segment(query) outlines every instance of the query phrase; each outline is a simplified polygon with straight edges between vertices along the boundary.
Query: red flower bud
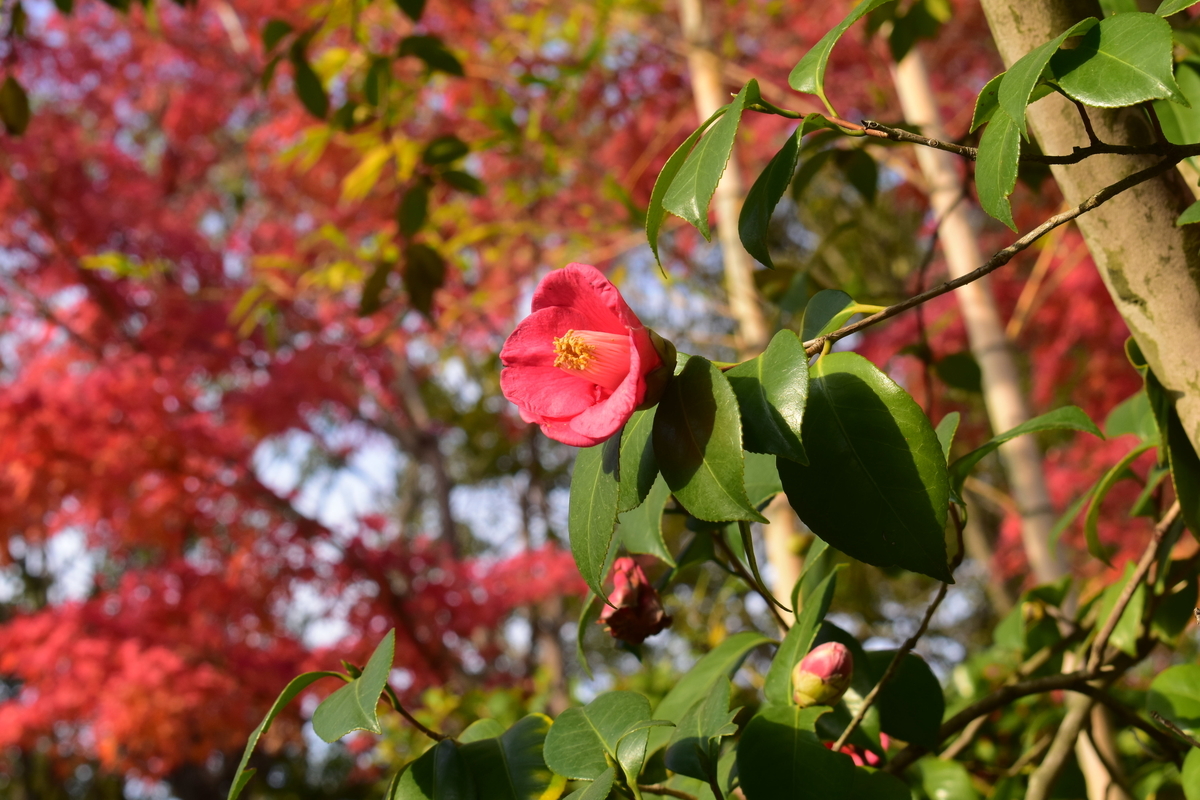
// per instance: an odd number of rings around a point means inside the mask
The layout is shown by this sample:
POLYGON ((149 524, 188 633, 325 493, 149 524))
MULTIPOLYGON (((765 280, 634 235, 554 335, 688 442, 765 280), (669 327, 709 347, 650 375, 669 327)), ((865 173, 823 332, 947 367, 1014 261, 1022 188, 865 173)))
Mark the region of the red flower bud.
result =
POLYGON ((613 567, 614 590, 607 600, 612 605, 604 605, 598 619, 613 637, 632 644, 640 644, 647 638, 662 631, 671 624, 672 618, 665 614, 659 594, 649 582, 643 570, 632 558, 623 557, 616 560, 613 567))
POLYGON ((794 669, 792 677, 794 701, 801 707, 816 705, 835 705, 849 687, 853 670, 853 658, 848 648, 839 642, 827 642, 814 649, 799 662, 794 669))

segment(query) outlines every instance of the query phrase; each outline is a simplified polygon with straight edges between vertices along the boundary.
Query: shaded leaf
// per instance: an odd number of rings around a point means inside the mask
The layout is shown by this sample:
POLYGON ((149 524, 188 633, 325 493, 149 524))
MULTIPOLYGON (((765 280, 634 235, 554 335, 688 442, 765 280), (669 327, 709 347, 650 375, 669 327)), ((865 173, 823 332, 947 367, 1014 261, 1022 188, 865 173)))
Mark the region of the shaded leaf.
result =
POLYGON ((1129 466, 1144 452, 1156 446, 1152 443, 1143 443, 1128 453, 1104 474, 1091 493, 1084 524, 1088 552, 1111 567, 1110 560, 1106 549, 1099 540, 1098 524, 1101 510, 1101 504, 1113 486, 1128 474, 1129 466))
POLYGON ((406 237, 412 237, 425 223, 428 212, 428 185, 423 181, 418 181, 407 189, 401 200, 397 214, 399 230, 406 237))
POLYGON ((773 658, 763 688, 764 696, 769 703, 780 705, 794 705, 792 686, 792 672, 794 667, 809 651, 821 627, 822 622, 831 602, 836 585, 836 570, 827 575, 809 596, 804 597, 803 607, 798 613, 795 624, 789 629, 773 658))
POLYGON ((568 521, 569 535, 573 556, 581 575, 595 594, 601 598, 606 596, 603 587, 605 576, 603 569, 608 562, 617 516, 619 488, 618 476, 619 434, 599 445, 578 450, 571 482, 568 521))
POLYGON ((1194 737, 1200 735, 1200 665, 1192 664, 1182 664, 1169 667, 1154 678, 1150 686, 1146 699, 1146 712, 1156 712, 1173 722, 1190 735, 1194 737))
POLYGON ((652 444, 652 434, 655 414, 654 409, 645 409, 634 412, 623 428, 620 440, 620 464, 619 468, 620 488, 618 511, 624 512, 639 506, 648 495, 658 476, 658 467, 652 444))
POLYGON ((6 131, 11 135, 22 135, 26 130, 31 120, 31 112, 28 98, 23 88, 12 75, 8 75, 0 86, 0 120, 3 124, 6 131))
POLYGON ((982 389, 982 374, 980 368, 973 355, 968 350, 950 354, 938 360, 934 365, 934 370, 943 383, 950 387, 974 393, 980 393, 982 389))
POLYGON ((400 41, 397 52, 399 57, 413 56, 424 62, 430 71, 438 71, 457 76, 465 75, 461 62, 446 47, 439 37, 431 35, 413 35, 404 38, 400 41))
POLYGON ((447 267, 445 262, 437 251, 426 245, 415 243, 406 246, 403 278, 405 289, 413 306, 427 317, 432 313, 434 293, 444 285, 447 267))
POLYGON ((381 297, 383 291, 387 286, 388 279, 394 267, 393 261, 385 260, 380 260, 363 286, 360 302, 359 315, 368 316, 378 310, 382 305, 381 297))
POLYGON ((737 755, 738 774, 747 800, 841 800, 847 797, 854 780, 854 765, 849 756, 828 750, 814 733, 816 720, 829 708, 817 706, 802 709, 793 705, 785 706, 767 705, 749 722, 738 744, 737 755))
POLYGON ((449 163, 463 157, 469 153, 469 146, 455 135, 450 134, 437 137, 428 143, 422 155, 423 162, 430 165, 436 165, 449 163))
POLYGON ((665 755, 666 767, 672 771, 708 782, 710 777, 717 777, 717 768, 720 752, 720 739, 735 734, 738 728, 733 722, 738 710, 729 711, 732 687, 728 679, 718 680, 713 690, 704 701, 693 706, 674 730, 665 755))
POLYGON ((488 800, 545 800, 559 797, 566 783, 566 778, 554 774, 546 767, 543 755, 543 748, 551 720, 543 714, 532 714, 521 719, 498 738, 488 738, 464 745, 459 749, 471 772, 476 787, 487 787, 488 800))
POLYGON ((485 187, 481 180, 470 174, 464 171, 456 170, 448 170, 441 173, 441 179, 446 183, 456 189, 478 196, 483 195, 485 191, 485 187))
POLYGON ((446 739, 437 743, 419 758, 407 766, 398 779, 395 790, 388 800, 476 800, 476 787, 460 751, 460 745, 452 740, 446 739))
POLYGON ((779 456, 803 463, 808 463, 800 436, 808 390, 808 357, 801 342, 793 332, 781 329, 773 338, 764 353, 727 371, 725 375, 737 399, 743 426, 744 448, 752 452, 779 456))
POLYGON ((854 312, 855 301, 847 294, 839 290, 827 289, 819 292, 813 296, 805 307, 801 327, 801 340, 807 342, 839 328, 854 312))
POLYGON ((423 14, 427 0, 396 0, 397 5, 405 15, 406 15, 414 22, 419 22, 423 14))
POLYGON ((309 64, 303 50, 299 47, 293 46, 290 59, 293 66, 294 82, 296 94, 307 111, 313 116, 320 119, 325 119, 328 114, 329 104, 329 99, 325 89, 320 79, 309 64))
POLYGON ((367 102, 374 106, 378 106, 387 96, 392 77, 392 62, 390 58, 380 57, 372 60, 371 65, 364 80, 363 90, 367 102))
POLYGON ((662 476, 658 476, 646 498, 639 506, 621 514, 618 518, 618 530, 621 542, 628 552, 653 555, 673 568, 676 564, 663 539, 662 530, 662 519, 664 507, 670 496, 670 490, 662 476))
POLYGON ((747 193, 739 218, 739 236, 746 251, 765 266, 774 268, 767 243, 769 226, 773 213, 794 175, 799 153, 800 137, 804 134, 802 125, 788 138, 783 146, 773 157, 747 193))
POLYGON ((266 52, 272 51, 279 43, 282 39, 294 30, 293 26, 285 21, 278 19, 270 19, 264 26, 262 36, 263 45, 266 52))
MULTIPOLYGON (((890 736, 934 750, 940 742, 940 728, 945 706, 943 691, 937 679, 925 661, 916 654, 909 653, 902 660, 893 676, 879 694, 877 700, 880 713, 881 730, 890 736)), ((864 666, 870 670, 877 680, 881 678, 896 653, 892 650, 867 651, 868 664, 864 666)))

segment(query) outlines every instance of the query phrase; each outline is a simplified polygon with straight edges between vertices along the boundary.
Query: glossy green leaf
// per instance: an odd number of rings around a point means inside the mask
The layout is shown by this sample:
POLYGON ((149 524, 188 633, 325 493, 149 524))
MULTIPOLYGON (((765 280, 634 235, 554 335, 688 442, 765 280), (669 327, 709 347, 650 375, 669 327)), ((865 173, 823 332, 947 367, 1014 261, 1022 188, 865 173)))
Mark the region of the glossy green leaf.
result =
POLYGON ((465 156, 469 153, 469 146, 455 135, 450 134, 437 137, 428 143, 422 155, 423 162, 430 165, 448 164, 465 156))
POLYGON ((809 651, 819 631, 836 587, 836 571, 824 578, 809 597, 804 599, 803 607, 799 612, 795 623, 787 632, 771 663, 763 688, 764 696, 769 703, 783 706, 794 704, 792 688, 792 672, 794 667, 809 651))
POLYGON ((1143 443, 1129 452, 1105 473, 1091 493, 1084 524, 1088 552, 1111 567, 1108 552, 1099 539, 1098 526, 1102 502, 1114 485, 1125 477, 1131 464, 1147 450, 1156 446, 1152 443, 1143 443))
POLYGON ((938 424, 935 429, 935 433, 941 446, 945 460, 949 463, 949 456, 955 435, 960 422, 960 416, 959 412, 955 411, 945 415, 938 424))
POLYGON ((1006 74, 1002 72, 987 82, 977 97, 970 127, 970 132, 974 132, 980 126, 990 121, 995 112, 999 107, 999 88, 1006 74))
POLYGON ((310 66, 302 49, 293 45, 291 53, 291 61, 293 66, 295 93, 307 111, 313 116, 320 119, 325 119, 328 114, 329 104, 328 95, 320 79, 310 66))
POLYGON ((979 800, 980 796, 974 787, 970 774, 962 763, 958 761, 940 759, 935 756, 927 756, 916 763, 914 771, 919 775, 919 785, 927 797, 939 800, 979 800))
POLYGON ((772 456, 748 452, 744 454, 745 464, 745 485, 748 498, 755 507, 761 508, 772 498, 783 491, 775 464, 777 460, 772 456))
POLYGON ((680 167, 662 201, 663 208, 693 225, 706 239, 710 239, 708 216, 709 204, 731 155, 741 116, 750 93, 758 94, 757 83, 753 80, 744 86, 729 106, 727 112, 720 117, 692 150, 680 167))
POLYGON ((1077 23, 1053 39, 1035 48, 1014 63, 1004 75, 998 91, 998 104, 1016 124, 1022 137, 1028 139, 1026 123, 1026 108, 1030 101, 1035 86, 1041 78, 1051 58, 1068 38, 1084 33, 1092 28, 1099 21, 1094 18, 1088 18, 1077 23))
POLYGON ((635 724, 650 719, 650 704, 648 699, 639 693, 627 691, 615 691, 602 694, 586 706, 567 709, 555 720, 546 739, 544 756, 547 765, 556 773, 572 779, 596 780, 608 765, 606 755, 616 760, 619 743, 623 734, 635 724))
POLYGON ((262 735, 286 705, 316 681, 328 677, 346 679, 343 675, 336 672, 320 671, 304 673, 290 681, 274 702, 263 719, 250 735, 236 772, 236 777, 229 790, 226 800, 235 800, 240 794, 257 770, 246 768, 253 751, 262 735))
POLYGON ((978 462, 997 449, 1003 443, 1021 435, 1054 430, 1073 430, 1087 432, 1104 439, 1103 435, 1086 413, 1076 406, 1065 406, 1034 418, 993 438, 983 445, 958 459, 950 465, 950 483, 955 492, 960 493, 966 477, 978 462))
POLYGON ((403 282, 411 305, 427 317, 432 315, 434 294, 444 284, 447 268, 446 263, 438 252, 429 246, 418 243, 411 243, 405 247, 405 257, 403 269, 403 282))
POLYGON ((713 690, 704 701, 693 706, 674 730, 665 755, 665 766, 672 771, 708 782, 710 776, 716 777, 720 751, 720 739, 737 733, 737 727, 733 720, 737 714, 737 709, 729 710, 732 688, 728 679, 718 680, 713 690))
POLYGON ((412 35, 400 40, 397 53, 399 57, 413 56, 424 62, 430 71, 438 71, 457 76, 465 75, 461 62, 448 50, 443 42, 439 37, 431 35, 412 35))
POLYGON ((615 768, 610 766, 593 781, 584 788, 574 792, 568 797, 574 800, 606 800, 609 796, 616 777, 615 768))
POLYGON ((1200 736, 1200 665, 1192 664, 1183 664, 1170 667, 1158 674, 1152 681, 1146 699, 1146 712, 1155 712, 1173 722, 1190 735, 1194 737, 1200 736))
MULTIPOLYGON (((877 697, 882 731, 898 739, 933 749, 940 743, 940 728, 945 706, 943 691, 937 679, 925 661, 915 654, 909 653, 904 658, 890 680, 877 697)), ((878 680, 884 673, 896 653, 891 650, 867 652, 868 664, 864 665, 878 680)))
POLYGON ((604 568, 608 561, 616 523, 619 491, 618 466, 620 436, 618 435, 599 445, 579 449, 571 482, 568 521, 569 536, 573 555, 581 575, 598 598, 607 596, 603 589, 604 568))
POLYGON ((856 767, 848 800, 911 800, 912 795, 908 786, 898 778, 890 774, 867 767, 856 767))
POLYGON ((1131 106, 1147 100, 1168 99, 1185 104, 1187 100, 1180 92, 1173 74, 1172 38, 1171 27, 1165 20, 1151 13, 1123 13, 1106 18, 1086 33, 1076 48, 1058 51, 1051 59, 1050 68, 1060 88, 1071 97, 1087 105, 1110 108, 1131 106))
POLYGON ((980 140, 975 169, 975 183, 979 202, 984 211, 1016 232, 1008 197, 1015 188, 1020 154, 1020 129, 1002 108, 996 108, 980 140))
POLYGON ((549 718, 541 714, 531 714, 520 720, 499 737, 479 740, 460 747, 460 752, 470 771, 477 787, 487 787, 487 800, 544 800, 558 797, 565 786, 567 779, 551 772, 543 759, 543 748, 551 722, 549 718))
POLYGON ((849 756, 828 750, 814 733, 816 720, 829 709, 818 706, 801 709, 793 705, 785 706, 767 705, 749 722, 738 743, 737 754, 738 773, 746 800, 843 800, 848 797, 854 781, 854 765, 849 756))
POLYGON ((428 185, 422 181, 418 181, 407 190, 401 200, 397 213, 398 227, 403 236, 410 237, 417 233, 424 225, 428 214, 428 198, 429 192, 428 185))
POLYGON ((1200 800, 1200 748, 1189 748, 1182 767, 1180 780, 1186 800, 1200 800))
POLYGON ((847 294, 839 290, 826 289, 819 292, 813 296, 805 307, 801 327, 801 341, 810 341, 841 326, 854 312, 855 301, 847 294))
POLYGON ((664 542, 662 530, 662 519, 664 507, 670 496, 670 490, 663 478, 659 475, 644 502, 638 507, 618 515, 618 535, 627 552, 652 555, 673 568, 677 564, 664 542))
POLYGON ((396 0, 397 6, 414 22, 419 22, 423 14, 427 0, 396 0))
POLYGON ((657 263, 661 266, 661 259, 658 247, 658 235, 667 212, 663 205, 664 199, 679 172, 703 134, 712 124, 729 110, 730 106, 724 106, 715 112, 681 144, 665 163, 654 185, 646 212, 645 228, 648 241, 657 263))
POLYGON ((654 454, 652 439, 654 419, 654 409, 645 409, 634 412, 623 428, 620 441, 620 487, 618 511, 624 512, 639 506, 648 495, 658 476, 658 466, 654 454))
POLYGON ((1193 224, 1200 221, 1200 201, 1190 205, 1176 220, 1176 226, 1181 226, 1189 224, 1193 224))
POLYGON ((440 741, 404 769, 399 778, 390 800, 474 800, 477 796, 474 781, 460 752, 460 745, 451 739, 440 741))
MULTIPOLYGON (((1187 144, 1200 142, 1200 59, 1190 56, 1177 63, 1175 67, 1175 78, 1177 86, 1189 105, 1185 105, 1165 100, 1155 100, 1153 106, 1165 136, 1171 142, 1177 144, 1187 144)), ((1184 160, 1194 166, 1199 162, 1193 157, 1184 160)))
POLYGON ((596 623, 604 605, 595 594, 589 590, 581 611, 577 626, 576 645, 576 652, 577 662, 589 678, 594 677, 584 649, 584 641, 587 631, 596 623))
POLYGON ((810 462, 808 466, 780 460, 776 463, 788 500, 811 531, 846 554, 878 566, 898 566, 950 582, 944 534, 950 497, 947 470, 939 441, 928 419, 910 396, 867 360, 855 353, 833 353, 820 358, 811 369, 809 398, 802 435, 810 462))
POLYGON ((804 134, 802 125, 791 135, 757 178, 747 194, 739 218, 739 236, 746 251, 766 267, 774 268, 767 243, 770 220, 776 207, 794 176, 799 154, 800 137, 804 134))
MULTIPOLYGON (((728 637, 704 656, 687 672, 676 683, 654 710, 654 718, 679 723, 693 705, 706 699, 720 679, 732 677, 751 650, 772 640, 757 632, 745 631, 728 637)), ((668 743, 671 735, 669 730, 653 730, 651 734, 648 752, 652 753, 668 743)))
POLYGON ((465 744, 486 739, 498 738, 504 734, 504 728, 496 719, 484 718, 471 723, 456 739, 461 744, 465 744))
POLYGON ((381 732, 376 710, 393 664, 395 640, 394 628, 384 638, 376 648, 359 676, 327 697, 317 708, 312 717, 313 731, 326 742, 334 742, 355 730, 365 730, 377 734, 381 732))
POLYGON ((766 350, 758 356, 727 371, 725 375, 737 399, 741 414, 745 449, 757 453, 776 455, 803 463, 808 463, 800 436, 808 390, 808 357, 801 342, 793 332, 782 329, 773 337, 766 350))
POLYGON ((804 55, 791 71, 788 78, 789 86, 795 91, 817 95, 831 113, 836 116, 836 111, 826 97, 824 85, 825 74, 831 51, 841 37, 850 26, 867 14, 892 0, 862 0, 840 23, 822 37, 816 45, 804 55))
POLYGON ((723 373, 704 358, 693 356, 687 360, 681 372, 668 384, 654 416, 653 445, 662 475, 678 501, 696 518, 715 522, 737 520, 766 521, 748 500, 744 486, 744 471, 740 416, 735 395, 723 373))
POLYGON ((1157 442, 1159 437, 1157 427, 1147 393, 1143 389, 1126 399, 1111 410, 1104 423, 1104 433, 1109 439, 1129 434, 1137 436, 1142 442, 1157 442))
POLYGON ((860 194, 867 203, 873 203, 877 194, 879 173, 877 164, 867 151, 861 148, 838 151, 836 163, 846 181, 860 194))
POLYGON ((291 33, 294 29, 292 25, 281 19, 269 19, 263 27, 262 38, 264 51, 268 53, 274 49, 284 37, 291 33))

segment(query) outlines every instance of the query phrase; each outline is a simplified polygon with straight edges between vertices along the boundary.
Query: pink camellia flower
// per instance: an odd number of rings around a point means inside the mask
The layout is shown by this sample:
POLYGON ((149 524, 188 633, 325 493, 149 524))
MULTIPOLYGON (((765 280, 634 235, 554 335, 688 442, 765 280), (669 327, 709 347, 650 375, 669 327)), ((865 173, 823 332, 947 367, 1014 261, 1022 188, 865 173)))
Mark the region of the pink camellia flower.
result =
POLYGON ((599 619, 613 637, 632 644, 640 644, 648 637, 660 632, 671 624, 672 618, 665 614, 659 594, 650 583, 641 567, 632 557, 621 557, 614 562, 613 569, 614 590, 608 598, 609 605, 602 607, 599 619))
POLYGON ((832 706, 839 701, 849 686, 853 670, 853 658, 848 648, 839 642, 827 642, 810 651, 795 667, 793 673, 793 698, 799 706, 825 705, 832 706))
POLYGON ((500 382, 504 396, 517 406, 524 421, 538 424, 548 437, 572 446, 594 446, 615 434, 638 408, 655 404, 674 367, 674 348, 640 323, 616 289, 594 266, 574 263, 550 273, 539 283, 532 300, 532 313, 517 326, 499 354, 504 367, 500 382))

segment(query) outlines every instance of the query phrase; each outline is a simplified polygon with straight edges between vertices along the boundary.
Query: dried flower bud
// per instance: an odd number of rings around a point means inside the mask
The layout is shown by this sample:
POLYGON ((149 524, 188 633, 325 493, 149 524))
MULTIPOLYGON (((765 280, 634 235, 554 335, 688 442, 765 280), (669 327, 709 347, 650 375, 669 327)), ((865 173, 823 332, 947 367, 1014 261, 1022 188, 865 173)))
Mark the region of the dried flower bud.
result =
POLYGON ((649 637, 662 631, 671 624, 672 618, 665 614, 659 594, 649 582, 643 570, 632 558, 623 557, 616 560, 613 566, 614 589, 608 600, 611 605, 606 605, 602 608, 599 619, 613 637, 632 644, 639 644, 649 637))
POLYGON ((829 642, 816 647, 795 666, 793 673, 793 698, 800 707, 816 705, 834 705, 839 701, 849 686, 853 670, 853 658, 848 648, 839 642, 829 642))

